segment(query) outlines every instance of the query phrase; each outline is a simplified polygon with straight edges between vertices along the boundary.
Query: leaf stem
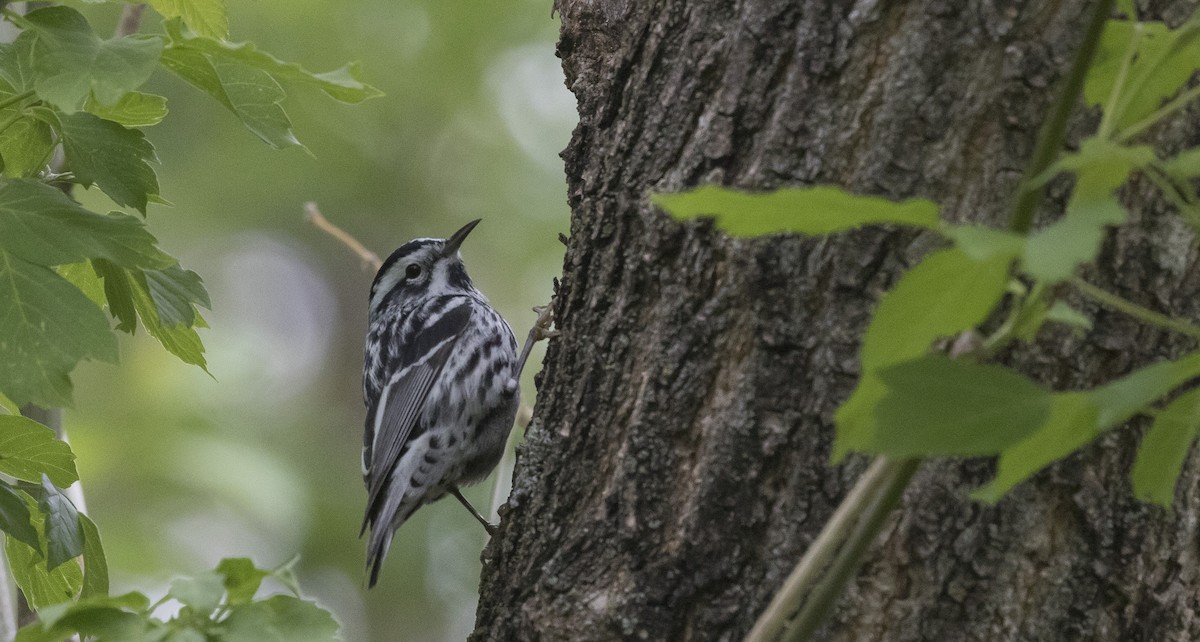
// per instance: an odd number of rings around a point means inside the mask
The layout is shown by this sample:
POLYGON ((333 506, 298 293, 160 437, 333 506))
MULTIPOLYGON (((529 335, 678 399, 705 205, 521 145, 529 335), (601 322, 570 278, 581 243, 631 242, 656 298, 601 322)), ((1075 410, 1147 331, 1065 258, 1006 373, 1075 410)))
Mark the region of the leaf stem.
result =
POLYGON ((1139 23, 1135 23, 1120 67, 1103 110, 1101 123, 1099 127, 1098 136, 1102 138, 1108 138, 1118 118, 1117 103, 1123 89, 1138 46, 1144 34, 1144 27, 1139 23))
POLYGON ((1071 284, 1084 296, 1100 304, 1128 315, 1148 324, 1173 331, 1194 338, 1200 339, 1200 327, 1187 322, 1158 313, 1127 300, 1091 284, 1079 277, 1071 278, 1071 284))
MULTIPOLYGON (((1098 46, 1104 27, 1114 5, 1114 0, 1098 0, 1095 4, 1080 47, 1076 54, 1066 81, 1062 86, 1049 115, 1042 128, 1032 157, 1021 180, 1023 185, 1033 180, 1052 164, 1061 150, 1065 137, 1067 124, 1098 46)), ((1025 235, 1030 229, 1036 208, 1041 199, 1042 191, 1041 187, 1033 189, 1020 189, 1010 215, 1010 231, 1025 235)))
POLYGON ((807 639, 823 621, 833 603, 861 564, 865 551, 882 526, 883 521, 895 505, 919 463, 919 459, 895 460, 880 455, 870 465, 847 495, 744 641, 759 642, 807 639))
POLYGON ((35 94, 35 90, 30 90, 14 95, 0 101, 0 109, 4 109, 33 97, 35 94))
POLYGON ((1125 143, 1168 116, 1182 108, 1195 99, 1200 96, 1200 84, 1184 92, 1153 113, 1120 132, 1115 139, 1119 142, 1125 143))

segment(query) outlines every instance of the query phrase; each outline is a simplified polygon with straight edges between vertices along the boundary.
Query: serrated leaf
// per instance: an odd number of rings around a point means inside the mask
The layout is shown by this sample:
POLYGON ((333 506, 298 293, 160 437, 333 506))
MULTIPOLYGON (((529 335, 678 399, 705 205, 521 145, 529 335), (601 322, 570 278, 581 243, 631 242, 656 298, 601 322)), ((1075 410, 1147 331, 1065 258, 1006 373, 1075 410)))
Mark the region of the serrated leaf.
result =
POLYGON ((149 288, 144 274, 130 274, 130 282, 133 287, 131 292, 135 308, 149 334, 159 340, 166 349, 186 363, 199 366, 208 373, 204 356, 204 347, 194 328, 181 325, 173 326, 166 326, 161 323, 157 308, 149 292, 149 288))
POLYGON ((300 64, 286 62, 259 50, 253 43, 228 43, 198 34, 185 33, 178 20, 169 20, 163 23, 169 38, 168 51, 190 50, 204 55, 215 63, 234 62, 264 71, 277 80, 300 83, 318 88, 336 100, 347 103, 356 103, 383 95, 379 90, 360 81, 361 69, 357 63, 351 63, 330 72, 314 73, 304 69, 300 64))
POLYGON ((102 311, 81 292, 49 268, 35 265, 0 250, 0 390, 18 404, 33 402, 46 407, 69 405, 71 395, 70 372, 81 359, 96 359, 115 363, 118 357, 116 340, 102 311))
POLYGON ((866 332, 860 356, 862 366, 859 384, 852 395, 835 413, 837 432, 833 456, 836 462, 849 451, 868 447, 876 434, 875 405, 883 397, 884 389, 876 374, 884 368, 924 355, 934 340, 973 328, 984 321, 1006 292, 1011 259, 1000 254, 984 261, 974 261, 959 249, 946 249, 931 254, 901 278, 894 288, 883 297, 866 332))
POLYGON ((51 570, 68 561, 83 554, 85 537, 76 508, 66 496, 44 475, 41 483, 44 493, 39 499, 38 506, 44 517, 44 531, 47 544, 47 568, 51 570))
POLYGON ((877 431, 874 444, 879 452, 900 458, 919 456, 950 455, 970 456, 995 454, 1036 431, 1049 414, 1051 394, 1029 379, 1008 368, 953 359, 941 354, 931 354, 917 359, 892 366, 881 371, 880 376, 888 391, 876 408, 877 431))
POLYGON ((188 28, 199 35, 222 40, 228 38, 228 20, 224 0, 148 0, 148 2, 158 13, 166 18, 181 18, 188 28))
POLYGON ((55 266, 56 272, 86 295, 97 306, 102 307, 106 304, 102 282, 90 263, 81 262, 55 266))
POLYGON ((329 613, 311 602, 284 595, 277 595, 263 601, 240 605, 232 609, 229 616, 220 626, 220 639, 224 642, 333 642, 337 640, 338 624, 329 613))
POLYGON ((53 483, 65 487, 79 480, 75 462, 75 456, 68 444, 57 438, 53 430, 25 417, 19 416, 0 416, 0 472, 20 480, 39 484, 45 474, 53 483))
POLYGON ((119 213, 103 215, 87 211, 55 188, 36 181, 24 179, 0 180, 0 248, 31 263, 48 266, 79 262, 91 258, 104 258, 126 267, 165 268, 177 261, 156 247, 156 240, 136 217, 119 213))
POLYGON ((195 305, 199 304, 207 308, 211 305, 208 294, 199 275, 192 271, 183 269, 177 265, 160 270, 145 270, 144 273, 149 293, 157 309, 160 322, 165 326, 185 325, 189 327, 193 326, 196 318, 195 305))
POLYGON ((269 571, 258 569, 249 558, 228 558, 222 560, 217 567, 217 572, 223 576, 225 589, 228 595, 228 601, 230 605, 237 605, 251 602, 258 590, 263 579, 271 575, 269 571))
MULTIPOLYGON (((52 130, 49 125, 31 116, 18 116, 5 128, 0 133, 0 158, 3 162, 3 174, 8 177, 19 178, 36 176, 47 164, 55 146, 52 130)), ((0 110, 0 121, 6 121, 15 116, 16 108, 12 107, 0 110)))
POLYGON ((1062 218, 1031 235, 1025 245, 1024 270, 1032 276, 1048 284, 1068 279, 1079 265, 1093 261, 1098 253, 1108 226, 1121 225, 1126 219, 1125 211, 1113 192, 1127 177, 1107 170, 1101 171, 1081 170, 1071 199, 1062 218))
POLYGON ((225 591, 223 578, 217 572, 209 571, 193 577, 177 578, 171 582, 168 595, 202 616, 206 617, 216 610, 225 591))
POLYGON ((33 44, 36 39, 36 33, 29 31, 22 31, 12 43, 0 43, 0 82, 5 90, 11 94, 18 94, 34 89, 35 75, 33 68, 32 54, 33 44))
POLYGON ((133 299, 132 284, 127 271, 104 259, 98 259, 93 262, 96 273, 103 281, 102 293, 105 298, 110 314, 119 321, 117 329, 132 334, 136 331, 137 323, 137 315, 133 299))
POLYGON ((826 186, 781 189, 765 193, 748 193, 717 186, 704 186, 691 191, 675 194, 653 194, 650 201, 676 218, 685 220, 700 217, 712 217, 718 228, 734 236, 751 237, 780 232, 792 232, 810 235, 826 234, 853 229, 868 224, 888 223, 935 229, 938 223, 938 205, 922 198, 896 202, 880 197, 855 195, 836 187, 826 186))
POLYGON ((1200 375, 1200 353, 1192 353, 1176 361, 1164 361, 1137 370, 1124 377, 1084 393, 1076 392, 1054 394, 1050 419, 1027 439, 1004 451, 1000 457, 996 478, 972 496, 987 501, 996 501, 1011 488, 1044 467, 1084 446, 1105 431, 1123 423, 1189 379, 1200 375))
POLYGON ((1200 430, 1200 389, 1195 389, 1178 397, 1159 413, 1143 438, 1131 474, 1134 495, 1142 500, 1155 503, 1167 508, 1171 508, 1174 498, 1176 484, 1192 443, 1200 430))
POLYGON ((111 105, 104 105, 90 96, 84 106, 86 111, 100 118, 117 123, 125 127, 141 127, 157 125, 168 113, 165 97, 158 95, 132 91, 125 94, 115 103, 111 105))
POLYGON ((102 104, 115 104, 125 93, 136 89, 146 82, 157 65, 163 44, 159 37, 135 35, 104 41, 97 37, 85 18, 75 10, 58 5, 30 12, 25 19, 38 36, 33 45, 33 69, 35 73, 35 86, 39 96, 68 114, 78 110, 90 93, 102 104))
POLYGON ((86 187, 95 184, 117 204, 133 207, 145 214, 148 198, 157 196, 159 187, 156 175, 149 162, 158 162, 153 147, 141 131, 126 128, 114 122, 105 120, 86 112, 60 115, 59 124, 67 165, 74 175, 76 181, 86 187))
POLYGON ((40 541, 38 533, 31 523, 31 515, 28 506, 23 498, 13 487, 6 483, 0 483, 0 528, 9 536, 31 547, 36 548, 40 547, 40 541))
POLYGON ((215 61, 197 51, 171 48, 163 52, 162 65, 196 87, 212 96, 238 117, 246 128, 272 147, 278 149, 301 145, 291 129, 291 123, 281 106, 286 94, 275 79, 264 71, 236 61, 215 61))
MULTIPOLYGON (((9 563, 10 572, 31 607, 38 611, 51 605, 69 601, 80 591, 82 584, 82 572, 78 564, 72 560, 60 565, 52 571, 48 571, 44 554, 37 548, 32 547, 12 537, 5 537, 5 553, 9 563)), ((31 512, 31 522, 39 534, 39 540, 44 541, 43 519, 37 508, 37 503, 31 496, 22 496, 31 512)))
MULTIPOLYGON (((80 599, 98 598, 107 597, 109 592, 109 576, 107 562, 98 528, 89 517, 81 513, 79 519, 84 537, 83 562, 83 569, 84 573, 80 599)), ((145 601, 142 610, 148 606, 148 602, 143 595, 135 594, 145 601)))

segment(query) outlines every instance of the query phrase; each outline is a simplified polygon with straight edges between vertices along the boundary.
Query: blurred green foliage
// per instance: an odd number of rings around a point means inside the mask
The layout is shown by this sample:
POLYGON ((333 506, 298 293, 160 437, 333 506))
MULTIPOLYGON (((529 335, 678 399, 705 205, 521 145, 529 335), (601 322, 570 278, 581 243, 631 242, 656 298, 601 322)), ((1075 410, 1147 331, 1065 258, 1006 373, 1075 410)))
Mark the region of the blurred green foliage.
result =
MULTIPOLYGON (((195 88, 159 71, 145 90, 166 95, 170 116, 146 132, 161 161, 158 183, 174 207, 149 205, 149 225, 163 246, 202 276, 212 297, 211 330, 201 330, 213 378, 181 364, 143 333, 122 340, 120 368, 87 362, 76 371, 75 409, 65 419, 84 481, 89 512, 104 534, 114 594, 136 589, 156 598, 167 592, 173 574, 197 575, 227 556, 251 556, 259 566, 275 566, 300 553, 297 571, 306 593, 335 612, 347 641, 462 639, 472 626, 484 533, 461 507, 446 501, 423 509, 399 531, 379 586, 368 593, 362 583, 363 543, 356 537, 365 495, 360 478, 362 341, 370 276, 347 250, 303 221, 302 203, 315 199, 327 217, 382 255, 414 236, 443 236, 473 217, 485 220, 463 251, 469 271, 522 338, 535 318, 529 307, 547 302, 563 249, 555 237, 569 226, 559 151, 566 145, 576 114, 552 48, 558 26, 545 2, 479 3, 262 0, 229 3, 231 41, 253 41, 261 49, 314 70, 336 69, 347 60, 362 60, 364 79, 387 95, 354 107, 327 100, 315 88, 291 87, 285 107, 306 149, 271 150, 195 88)), ((103 33, 115 24, 119 6, 76 4, 103 33)), ((94 188, 77 194, 94 211, 113 206, 94 188)), ((479 506, 489 504, 491 480, 467 492, 479 506)), ((527 402, 533 398, 531 367, 524 385, 527 402)), ((143 30, 160 29, 149 12, 143 30)))

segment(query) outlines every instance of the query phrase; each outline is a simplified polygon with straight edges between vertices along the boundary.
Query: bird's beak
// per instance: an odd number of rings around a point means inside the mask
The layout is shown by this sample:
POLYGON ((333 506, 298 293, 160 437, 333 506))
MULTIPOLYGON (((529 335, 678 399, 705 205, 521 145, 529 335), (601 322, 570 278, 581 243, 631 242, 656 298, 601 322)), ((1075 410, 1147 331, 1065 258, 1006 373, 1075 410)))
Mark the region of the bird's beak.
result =
POLYGON ((477 219, 466 224, 445 241, 441 253, 443 257, 449 257, 454 255, 459 249, 462 243, 472 230, 480 223, 481 219, 477 219))

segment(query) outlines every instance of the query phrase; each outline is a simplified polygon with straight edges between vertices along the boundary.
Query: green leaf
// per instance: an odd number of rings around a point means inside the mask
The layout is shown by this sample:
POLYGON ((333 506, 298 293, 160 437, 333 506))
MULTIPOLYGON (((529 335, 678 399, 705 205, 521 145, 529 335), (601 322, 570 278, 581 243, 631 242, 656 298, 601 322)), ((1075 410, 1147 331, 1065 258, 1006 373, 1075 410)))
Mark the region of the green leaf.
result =
POLYGON ((1072 172, 1078 175, 1085 174, 1090 175, 1092 184, 1101 187, 1096 191, 1110 191, 1121 185, 1129 176, 1131 172, 1156 162, 1157 158, 1151 146, 1145 145, 1124 145, 1114 140, 1097 136, 1092 136, 1083 140, 1077 152, 1066 154, 1057 161, 1040 176, 1034 179, 1034 186, 1041 186, 1057 175, 1063 172, 1072 172))
POLYGON ((47 477, 43 476, 42 483, 43 495, 39 498, 38 506, 44 517, 44 528, 47 545, 47 568, 51 570, 68 561, 83 554, 85 538, 77 510, 71 502, 47 477))
POLYGON ((1200 430, 1200 389, 1194 389, 1177 398, 1158 414, 1149 430, 1143 438, 1131 473, 1134 495, 1142 500, 1155 503, 1167 508, 1171 508, 1174 498, 1176 484, 1192 443, 1200 430))
POLYGON ((90 96, 84 107, 86 111, 100 118, 117 123, 125 127, 141 127, 157 125, 167 115, 166 98, 162 96, 132 91, 122 96, 114 105, 103 105, 90 96))
POLYGON ((1039 430, 1023 441, 1004 451, 1000 457, 996 476, 991 482, 972 493, 972 497, 978 500, 992 502, 998 501, 1008 490, 1050 463, 1068 455, 1092 440, 1100 433, 1097 423, 1098 411, 1088 394, 1078 393, 1061 393, 1053 395, 1049 417, 1039 430))
POLYGON ((90 263, 86 262, 57 265, 54 271, 82 292, 94 303, 99 307, 103 307, 106 303, 104 296, 103 285, 100 279, 90 263))
POLYGON ((212 96, 237 116, 245 127, 273 148, 280 149, 291 146, 302 146, 291 129, 291 123, 281 106, 286 95, 276 80, 266 72, 238 61, 214 60, 195 50, 171 48, 165 51, 162 57, 163 65, 191 84, 212 96))
POLYGON ((74 454, 68 444, 58 438, 53 430, 30 419, 20 416, 0 416, 0 472, 20 480, 39 484, 45 474, 55 484, 66 487, 78 480, 74 454))
POLYGON ((15 642, 61 642, 78 633, 87 639, 99 642, 160 642, 166 633, 163 624, 145 618, 141 613, 148 605, 146 598, 137 592, 125 595, 109 598, 82 598, 76 603, 61 603, 46 607, 39 612, 39 620, 21 629, 15 642))
POLYGON ((852 229, 868 224, 889 223, 936 229, 938 222, 938 205, 922 198, 897 202, 879 197, 855 195, 836 187, 826 186, 782 189, 766 193, 747 193, 712 185, 677 194, 653 194, 650 201, 680 220, 712 216, 717 227, 734 236, 751 237, 780 232, 792 232, 810 235, 828 234, 852 229))
POLYGON ((4 251, 0 251, 0 340, 0 390, 17 404, 33 402, 46 407, 67 405, 70 401, 71 387, 68 375, 81 359, 96 359, 116 363, 118 356, 116 340, 102 311, 81 292, 48 268, 31 264, 4 251))
MULTIPOLYGON (((84 534, 83 563, 83 580, 80 599, 107 597, 109 592, 109 578, 107 562, 98 528, 90 518, 81 513, 78 518, 84 534)), ((146 608, 145 604, 142 609, 146 608)))
POLYGON ((148 0, 148 2, 158 13, 166 18, 181 18, 188 28, 200 35, 220 40, 226 39, 228 35, 228 20, 224 0, 148 0))
POLYGON ((76 181, 86 187, 95 184, 117 204, 134 207, 144 214, 148 201, 158 195, 159 187, 155 173, 147 162, 158 162, 153 147, 141 131, 126 128, 114 122, 105 120, 86 112, 59 116, 59 130, 63 137, 63 144, 67 165, 73 173, 76 181))
POLYGON ((932 354, 884 369, 879 375, 889 391, 876 408, 877 432, 875 442, 880 452, 896 457, 944 455, 993 455, 1036 431, 1048 416, 1051 400, 1051 394, 1029 379, 1005 367, 953 359, 941 354, 932 354))
MULTIPOLYGON (((149 286, 144 273, 131 274, 132 296, 135 308, 149 334, 159 340, 166 349, 186 363, 199 366, 208 373, 204 356, 204 347, 194 328, 182 325, 166 326, 161 322, 158 310, 149 292, 149 286)), ((197 325, 203 320, 197 315, 197 325)))
POLYGON ((1056 222, 1034 233, 1028 240, 1023 264, 1026 272, 1035 278, 1049 284, 1068 279, 1079 265, 1093 261, 1098 253, 1108 225, 1121 225, 1126 219, 1125 211, 1113 193, 1120 182, 1114 183, 1115 177, 1101 172, 1085 172, 1079 176, 1072 198, 1063 216, 1056 222))
POLYGON ((271 575, 269 571, 258 569, 248 558, 229 558, 221 560, 216 571, 223 576, 225 589, 228 595, 228 604, 233 605, 244 604, 252 601, 260 586, 263 579, 271 575))
POLYGON ((998 474, 991 483, 977 491, 973 496, 988 501, 996 501, 1008 490, 1042 468, 1082 447, 1107 430, 1123 423, 1169 392, 1193 377, 1200 376, 1200 353, 1192 353, 1176 361, 1166 361, 1142 368, 1124 377, 1084 393, 1055 393, 1050 417, 1042 427, 1027 439, 1004 451, 1000 457, 998 474))
POLYGON ((3 175, 9 177, 18 178, 35 176, 46 167, 55 146, 52 129, 44 122, 31 116, 16 116, 17 108, 11 107, 0 110, 0 122, 6 122, 15 117, 8 126, 0 132, 0 157, 3 161, 3 175))
POLYGON ((216 572, 211 571, 189 578, 177 578, 171 582, 168 595, 175 599, 184 605, 190 607, 193 611, 206 617, 215 611, 220 602, 225 590, 223 577, 216 572))
POLYGON ((1129 46, 1135 46, 1137 52, 1130 67, 1118 106, 1119 114, 1112 114, 1119 128, 1137 121, 1153 112, 1166 97, 1173 95, 1188 78, 1194 68, 1189 62, 1197 57, 1190 51, 1195 44, 1180 40, 1180 30, 1169 30, 1162 22, 1135 22, 1110 20, 1105 26, 1094 61, 1085 80, 1084 94, 1087 105, 1104 105, 1108 100, 1129 46))
POLYGON ((164 24, 169 39, 168 50, 174 52, 186 50, 202 54, 216 63, 225 62, 234 62, 264 71, 277 80, 305 84, 319 89, 336 100, 347 103, 357 103, 383 95, 379 90, 361 81, 361 67, 355 62, 329 72, 313 73, 296 63, 285 62, 257 49, 253 43, 228 43, 202 35, 185 33, 177 20, 168 20, 164 24))
POLYGON ((0 248, 29 262, 45 266, 79 262, 89 258, 104 258, 127 267, 166 268, 177 261, 156 247, 156 240, 145 228, 144 224, 133 216, 117 213, 104 216, 84 209, 54 187, 32 180, 14 179, 0 181, 0 248))
MULTIPOLYGON (((60 565, 52 571, 47 570, 46 559, 41 551, 11 537, 5 537, 5 552, 12 575, 31 607, 39 611, 47 606, 71 600, 78 593, 82 586, 82 573, 78 564, 72 560, 60 565)), ((36 504, 32 497, 24 496, 31 513, 31 521, 43 540, 43 523, 41 514, 35 510, 36 504)))
POLYGON ((33 31, 22 31, 13 42, 0 44, 0 80, 3 84, 3 89, 14 95, 35 89, 35 73, 33 67, 33 45, 37 37, 33 31))
POLYGON ((973 328, 985 320, 1005 293, 1011 260, 1003 255, 996 255, 985 261, 974 261, 960 249, 946 249, 931 254, 899 280, 897 284, 881 301, 866 332, 860 357, 862 368, 859 384, 851 397, 836 411, 837 435, 833 455, 835 462, 851 450, 867 448, 876 435, 875 406, 884 396, 883 384, 875 377, 881 369, 925 355, 933 341, 973 328))
POLYGON ((338 624, 329 613, 311 602, 284 595, 276 595, 266 600, 237 606, 232 609, 229 616, 220 626, 220 639, 224 642, 332 642, 337 640, 338 624))
POLYGON ((137 316, 133 298, 133 286, 127 271, 104 259, 97 259, 93 261, 95 272, 103 279, 103 288, 102 292, 111 315, 118 320, 118 330, 133 334, 137 326, 137 316))
POLYGON ((31 514, 25 500, 9 483, 0 483, 0 528, 9 536, 31 547, 40 548, 40 541, 38 533, 31 523, 31 514))
POLYGON ((38 36, 33 45, 33 65, 36 91, 43 99, 67 113, 77 111, 90 93, 103 105, 115 104, 125 93, 136 89, 146 82, 155 68, 162 50, 162 40, 156 37, 135 35, 103 42, 96 36, 85 18, 75 10, 55 5, 29 13, 25 19, 38 36))
POLYGON ((941 232, 953 240, 958 248, 974 261, 987 261, 997 257, 1015 258, 1024 251, 1025 238, 1021 235, 1005 230, 994 229, 976 225, 946 225, 941 232))
POLYGON ((196 318, 195 304, 200 304, 208 309, 211 305, 208 294, 202 283, 201 279, 196 273, 176 266, 159 270, 148 270, 144 272, 148 290, 158 312, 160 322, 165 326, 174 326, 182 324, 189 327, 193 326, 196 318))

